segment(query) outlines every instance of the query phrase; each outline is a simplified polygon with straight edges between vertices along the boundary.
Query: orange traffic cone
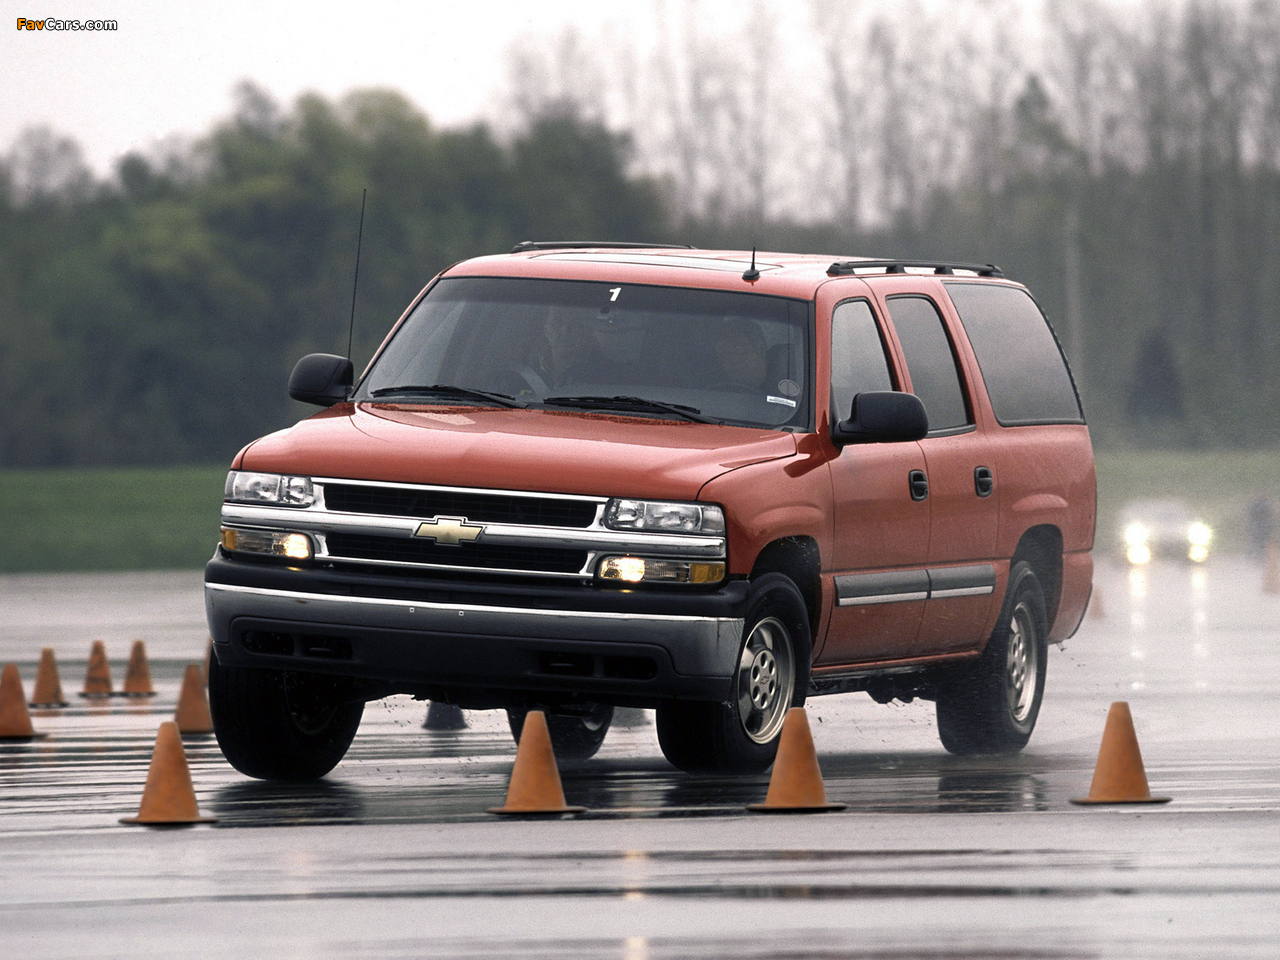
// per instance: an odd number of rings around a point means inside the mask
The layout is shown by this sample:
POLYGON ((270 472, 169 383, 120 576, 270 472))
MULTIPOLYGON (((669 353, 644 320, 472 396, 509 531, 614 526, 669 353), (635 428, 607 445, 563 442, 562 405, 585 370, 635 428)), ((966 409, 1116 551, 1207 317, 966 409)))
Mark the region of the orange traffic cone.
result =
POLYGON ((136 640, 132 647, 122 691, 123 695, 129 697, 149 697, 155 694, 152 684, 144 641, 136 640))
POLYGON ((1263 587, 1263 593, 1270 595, 1280 594, 1280 543, 1275 538, 1271 538, 1268 542, 1265 553, 1263 587))
POLYGON ((1171 797, 1153 797, 1150 793, 1128 703, 1116 702, 1110 706, 1089 794, 1084 798, 1072 798, 1071 803, 1084 804, 1166 803, 1171 797))
POLYGON ((54 652, 51 648, 43 648, 30 706, 40 708, 61 708, 69 705, 64 696, 54 652))
POLYGON ((175 713, 174 719, 182 735, 213 733, 213 724, 200 666, 196 664, 189 664, 185 669, 181 690, 175 713))
POLYGON ((99 640, 92 645, 85 678, 84 687, 80 695, 84 697, 94 698, 111 696, 113 689, 111 676, 103 642, 99 640))
POLYGON ((585 808, 566 805, 545 715, 542 711, 532 710, 527 713, 521 734, 505 805, 501 807, 488 809, 490 813, 510 815, 554 815, 583 812, 585 808))
POLYGON ((17 666, 13 664, 6 664, 0 674, 0 740, 29 740, 43 736, 35 732, 30 717, 17 666))
POLYGON ((757 812, 820 812, 844 809, 847 804, 827 802, 821 773, 806 713, 803 707, 792 707, 787 713, 779 739, 778 749, 765 802, 749 805, 748 809, 757 812))
POLYGON ((152 825, 178 825, 217 822, 217 818, 200 816, 178 726, 172 721, 165 721, 159 728, 138 814, 134 817, 121 819, 120 823, 152 825))

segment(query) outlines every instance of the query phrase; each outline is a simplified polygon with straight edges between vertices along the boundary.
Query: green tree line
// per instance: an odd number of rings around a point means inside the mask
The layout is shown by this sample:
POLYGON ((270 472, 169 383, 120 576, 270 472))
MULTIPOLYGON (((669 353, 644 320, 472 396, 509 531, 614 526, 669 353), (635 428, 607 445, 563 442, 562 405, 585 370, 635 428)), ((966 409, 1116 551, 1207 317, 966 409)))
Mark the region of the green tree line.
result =
POLYGON ((246 442, 307 412, 286 397, 284 386, 293 361, 308 351, 346 352, 362 194, 368 190, 352 353, 358 364, 367 359, 408 302, 436 272, 461 258, 506 250, 521 239, 554 237, 655 238, 664 235, 668 220, 656 185, 627 175, 627 141, 595 125, 565 117, 545 116, 505 143, 485 126, 440 130, 400 94, 378 90, 355 92, 337 101, 306 94, 285 110, 252 84, 239 87, 235 114, 200 140, 159 159, 129 154, 109 182, 95 183, 78 162, 76 145, 45 130, 27 131, 0 176, 0 373, 9 403, 0 424, 0 467, 224 462, 246 442))

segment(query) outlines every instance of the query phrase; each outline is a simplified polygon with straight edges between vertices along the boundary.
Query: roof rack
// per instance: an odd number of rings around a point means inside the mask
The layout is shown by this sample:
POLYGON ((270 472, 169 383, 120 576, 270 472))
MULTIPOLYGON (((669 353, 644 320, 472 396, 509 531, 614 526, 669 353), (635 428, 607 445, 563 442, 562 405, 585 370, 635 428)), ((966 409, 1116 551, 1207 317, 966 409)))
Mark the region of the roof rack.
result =
POLYGON ((957 270, 970 272, 982 277, 1004 277, 1003 271, 993 264, 976 264, 922 260, 851 260, 833 262, 826 272, 830 276, 856 275, 858 270, 866 270, 891 274, 905 274, 908 268, 929 269, 938 275, 953 275, 957 270))
POLYGON ((518 253, 534 251, 566 249, 589 249, 593 248, 616 249, 695 249, 689 244, 656 244, 628 242, 558 241, 524 241, 515 245, 510 253, 518 253))

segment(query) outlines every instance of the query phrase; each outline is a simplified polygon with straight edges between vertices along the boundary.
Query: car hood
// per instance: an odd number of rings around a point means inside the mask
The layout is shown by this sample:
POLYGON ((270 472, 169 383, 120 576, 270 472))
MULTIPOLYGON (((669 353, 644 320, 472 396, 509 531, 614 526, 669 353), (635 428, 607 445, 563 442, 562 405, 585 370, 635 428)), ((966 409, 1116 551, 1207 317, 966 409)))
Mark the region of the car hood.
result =
POLYGON ((796 454, 794 435, 771 430, 578 412, 362 403, 340 404, 288 428, 258 440, 243 451, 235 465, 241 469, 322 477, 609 496, 639 496, 693 500, 706 482, 732 469, 796 454))

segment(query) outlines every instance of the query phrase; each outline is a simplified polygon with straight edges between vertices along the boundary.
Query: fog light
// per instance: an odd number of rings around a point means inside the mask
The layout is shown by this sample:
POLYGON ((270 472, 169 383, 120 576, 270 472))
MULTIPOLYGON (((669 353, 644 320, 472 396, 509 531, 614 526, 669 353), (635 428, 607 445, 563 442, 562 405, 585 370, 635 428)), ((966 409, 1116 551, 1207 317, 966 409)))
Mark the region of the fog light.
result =
POLYGON ((601 560, 597 574, 600 579, 633 583, 644 582, 654 582, 700 584, 715 583, 725 579, 725 565, 723 561, 688 561, 653 559, 633 557, 608 557, 601 560))
POLYGON ((631 582, 640 582, 645 578, 646 562, 643 558, 627 557, 611 557, 603 560, 600 565, 598 574, 601 579, 631 582))
POLYGON ((293 560, 309 560, 313 554, 310 538, 304 534, 278 531, 243 530, 231 528, 221 528, 221 542, 224 549, 231 552, 249 553, 284 557, 293 560))
POLYGON ((1145 544, 1136 544, 1130 546, 1127 551, 1127 558, 1132 565, 1139 566, 1144 565, 1150 562, 1152 558, 1152 553, 1150 548, 1145 544))

